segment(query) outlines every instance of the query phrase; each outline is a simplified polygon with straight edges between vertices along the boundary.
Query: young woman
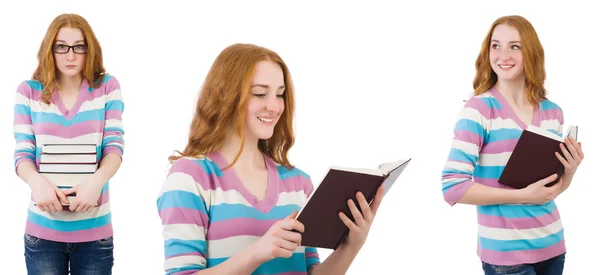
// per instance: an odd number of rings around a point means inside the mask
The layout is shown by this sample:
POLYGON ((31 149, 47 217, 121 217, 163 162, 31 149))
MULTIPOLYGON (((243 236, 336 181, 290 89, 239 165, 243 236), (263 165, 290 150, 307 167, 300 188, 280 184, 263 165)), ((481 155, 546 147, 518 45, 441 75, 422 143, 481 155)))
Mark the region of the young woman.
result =
POLYGON ((532 125, 562 136, 564 122, 562 108, 546 98, 546 91, 543 84, 545 79, 544 52, 534 28, 525 18, 518 16, 508 16, 497 19, 492 25, 484 41, 476 63, 477 72, 473 84, 475 92, 462 109, 455 127, 452 148, 442 174, 442 186, 444 198, 451 206, 457 203, 477 205, 479 229, 478 252, 485 274, 542 274, 549 275, 562 274, 566 251, 561 220, 554 199, 569 187, 576 171, 584 156, 580 143, 570 138, 565 139, 566 146, 560 148, 566 157, 564 158, 556 151, 556 156, 565 167, 565 172, 559 182, 551 187, 543 186, 557 179, 555 174, 535 182, 523 189, 513 189, 497 182, 523 130, 532 125))
POLYGON ((383 194, 381 189, 370 207, 361 193, 356 195, 360 206, 348 201, 356 223, 341 213, 340 218, 349 228, 349 235, 345 242, 321 264, 315 248, 301 246, 302 224, 295 219, 298 212, 305 204, 313 189, 309 175, 291 165, 287 155, 294 142, 292 123, 294 108, 294 90, 288 68, 277 54, 265 48, 246 44, 235 44, 225 49, 216 59, 204 83, 192 122, 187 146, 180 156, 170 156, 172 165, 157 202, 165 240, 165 271, 170 274, 344 274, 365 241, 383 194))
POLYGON ((16 140, 15 167, 17 175, 31 187, 32 197, 29 207, 24 239, 26 265, 29 274, 69 274, 69 269, 72 274, 111 274, 113 259, 112 230, 108 183, 120 166, 123 149, 123 131, 121 119, 123 103, 119 84, 115 78, 106 74, 102 61, 102 50, 88 22, 80 16, 72 14, 64 14, 55 18, 50 25, 42 42, 38 55, 39 64, 31 80, 24 81, 18 86, 15 105, 14 134, 16 140), (76 187, 61 190, 38 171, 42 145, 57 144, 97 144, 99 166, 95 173, 85 178, 82 182, 70 183, 76 187), (77 194, 69 207, 63 207, 61 203, 67 203, 66 195, 77 194))

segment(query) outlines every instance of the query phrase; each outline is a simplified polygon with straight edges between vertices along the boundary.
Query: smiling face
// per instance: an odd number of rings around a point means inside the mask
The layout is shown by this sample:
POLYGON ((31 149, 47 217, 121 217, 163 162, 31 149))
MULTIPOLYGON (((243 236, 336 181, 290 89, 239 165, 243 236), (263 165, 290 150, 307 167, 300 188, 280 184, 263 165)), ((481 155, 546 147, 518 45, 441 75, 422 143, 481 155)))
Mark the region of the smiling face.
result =
POLYGON ((285 84, 283 72, 280 66, 276 63, 269 61, 260 61, 255 66, 255 70, 250 91, 248 102, 244 135, 246 139, 255 140, 271 138, 275 127, 284 110, 284 100, 285 84))
POLYGON ((86 57, 87 49, 82 31, 77 28, 62 27, 59 31, 54 42, 53 46, 54 60, 60 76, 67 76, 71 77, 80 74, 83 69, 86 57))
POLYGON ((517 29, 511 26, 505 24, 501 24, 495 27, 491 37, 489 58, 492 69, 497 75, 499 80, 510 81, 524 77, 524 70, 522 50, 522 44, 520 35, 517 29))

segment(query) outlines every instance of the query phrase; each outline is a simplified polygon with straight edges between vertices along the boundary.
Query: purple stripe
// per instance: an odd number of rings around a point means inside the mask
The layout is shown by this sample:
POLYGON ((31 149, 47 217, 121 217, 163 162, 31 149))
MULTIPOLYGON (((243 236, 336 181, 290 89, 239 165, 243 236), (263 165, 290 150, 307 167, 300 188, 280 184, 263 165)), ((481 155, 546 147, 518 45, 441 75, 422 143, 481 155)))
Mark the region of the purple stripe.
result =
POLYGON ((112 146, 108 146, 108 145, 104 148, 103 152, 103 156, 105 156, 109 154, 110 153, 114 153, 121 157, 122 158, 123 153, 119 148, 112 146))
POLYGON ((28 139, 24 139, 26 140, 22 140, 17 143, 29 143, 34 145, 35 147, 35 141, 28 139))
POLYGON ((109 190, 104 191, 99 197, 97 201, 97 207, 99 207, 109 202, 109 198, 110 198, 109 194, 109 190))
POLYGON ((312 252, 307 252, 306 254, 305 252, 305 257, 308 258, 317 258, 319 257, 318 253, 312 252))
POLYGON ((463 174, 458 173, 454 174, 448 174, 443 176, 442 179, 442 180, 449 179, 471 179, 472 177, 466 174, 463 174))
POLYGON ((561 124, 565 123, 564 122, 564 119, 562 113, 562 111, 558 109, 551 109, 549 110, 541 111, 542 121, 545 120, 551 120, 558 119, 561 124))
POLYGON ((121 120, 122 118, 122 112, 119 110, 109 110, 105 112, 105 119, 114 119, 121 120))
POLYGON ((64 126, 59 124, 51 123, 36 123, 34 126, 34 131, 36 135, 50 135, 62 138, 68 139, 78 137, 83 135, 95 133, 99 133, 99 129, 103 129, 102 128, 105 122, 102 120, 92 120, 74 124, 70 126, 64 126))
POLYGON ((499 153, 512 152, 514 149, 517 143, 518 139, 510 139, 508 140, 504 140, 495 142, 491 142, 484 145, 480 153, 485 154, 494 154, 499 153))
POLYGON ((189 159, 184 158, 180 158, 174 163, 169 171, 168 175, 170 175, 177 172, 184 173, 191 176, 204 190, 215 190, 217 186, 211 183, 214 182, 219 182, 219 187, 225 191, 231 190, 235 190, 234 185, 231 183, 236 180, 231 173, 224 173, 223 176, 218 179, 210 179, 210 177, 216 177, 214 174, 210 176, 207 175, 203 168, 198 165, 193 161, 189 159))
POLYGON ((443 194, 445 201, 451 206, 456 204, 460 199, 474 183, 472 180, 468 180, 458 184, 457 184, 451 187, 444 193, 443 194))
POLYGON ((483 137, 478 134, 469 131, 463 130, 455 130, 454 132, 455 136, 454 139, 465 142, 471 143, 480 147, 482 146, 483 142, 483 137))
POLYGON ((206 237, 207 241, 212 241, 238 236, 253 236, 260 237, 264 235, 274 223, 279 220, 258 220, 250 218, 236 218, 232 219, 210 223, 210 229, 206 237))
POLYGON ((173 275, 195 275, 199 271, 202 269, 196 269, 192 270, 188 270, 172 273, 170 274, 173 275))
POLYGON ((558 209, 555 209, 552 213, 545 215, 537 217, 527 218, 508 218, 497 216, 490 216, 478 213, 478 220, 480 225, 493 228, 514 229, 520 230, 525 229, 539 228, 544 227, 553 223, 560 219, 558 209))
POLYGON ((464 108, 471 108, 477 110, 484 118, 488 120, 493 119, 492 116, 493 115, 490 109, 486 103, 484 103, 482 99, 477 97, 473 97, 465 104, 464 108))
POLYGON ((91 100, 92 99, 98 98, 107 95, 107 98, 115 89, 120 89, 120 85, 118 81, 117 81, 115 77, 112 77, 110 80, 102 84, 99 88, 95 89, 90 93, 89 93, 87 98, 91 100))
POLYGON ((58 231, 43 227, 33 223, 28 220, 26 224, 25 232, 31 235, 42 239, 59 242, 87 242, 101 239, 109 237, 113 235, 112 223, 101 227, 85 230, 66 232, 58 231))
POLYGON ((18 152, 14 154, 14 157, 15 159, 19 157, 25 157, 29 156, 31 157, 35 157, 35 155, 31 153, 27 152, 18 152))
MULTIPOLYGON (((167 208, 159 211, 159 215, 162 220, 162 225, 171 224, 193 224, 200 225, 206 227, 209 223, 208 216, 204 213, 200 211, 187 208, 167 208)), ((215 225, 212 223, 211 227, 215 225)))
POLYGON ((563 239, 562 241, 552 246, 537 250, 518 250, 506 252, 502 252, 484 249, 478 245, 478 255, 480 256, 481 260, 487 263, 495 265, 516 265, 526 263, 537 263, 560 255, 566 252, 565 243, 563 239))
POLYGON ((15 115, 14 118, 14 125, 21 124, 25 124, 30 125, 32 124, 31 117, 32 116, 26 115, 15 115))
POLYGON ((309 190, 306 189, 307 185, 311 185, 312 186, 311 182, 306 180, 307 179, 301 176, 296 176, 298 177, 293 177, 287 178, 280 183, 279 188, 279 193, 286 192, 293 192, 304 191, 305 195, 309 190))
POLYGON ((473 177, 475 178, 472 179, 476 182, 490 187, 508 189, 514 189, 514 188, 503 185, 499 183, 498 184, 498 179, 473 177))
POLYGON ((203 253, 199 252, 188 252, 190 253, 179 254, 165 257, 165 260, 172 258, 174 258, 182 256, 200 256, 206 258, 206 257, 203 253))

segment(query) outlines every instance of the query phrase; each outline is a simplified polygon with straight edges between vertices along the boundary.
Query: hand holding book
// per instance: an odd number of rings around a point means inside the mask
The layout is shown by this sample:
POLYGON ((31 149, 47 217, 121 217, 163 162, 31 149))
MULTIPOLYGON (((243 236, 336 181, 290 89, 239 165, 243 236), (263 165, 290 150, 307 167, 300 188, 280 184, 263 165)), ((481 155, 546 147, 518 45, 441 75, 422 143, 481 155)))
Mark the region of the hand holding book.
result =
POLYGON ((358 203, 360 206, 360 211, 352 199, 347 201, 354 221, 347 217, 343 212, 339 212, 339 217, 348 228, 349 232, 346 238, 341 244, 342 246, 346 245, 351 247, 354 249, 361 249, 365 242, 372 224, 376 215, 376 213, 382 201, 385 189, 383 185, 378 188, 378 189, 373 202, 369 205, 364 195, 359 192, 356 196, 358 203))
POLYGON ((583 160, 584 156, 581 145, 581 142, 577 142, 574 138, 569 136, 565 140, 565 142, 560 144, 560 149, 563 153, 564 157, 558 152, 554 152, 556 156, 563 165, 564 167, 564 176, 568 177, 572 177, 580 164, 583 160))
POLYGON ((58 212, 63 210, 63 206, 61 202, 67 205, 68 201, 66 197, 60 189, 49 181, 41 174, 36 174, 28 184, 30 185, 32 192, 32 198, 36 205, 41 211, 46 212, 58 212))
POLYGON ((97 206, 97 202, 100 196, 103 184, 103 183, 98 181, 95 176, 90 176, 83 182, 63 191, 66 196, 76 193, 75 199, 71 203, 69 207, 70 210, 76 212, 89 212, 97 206))

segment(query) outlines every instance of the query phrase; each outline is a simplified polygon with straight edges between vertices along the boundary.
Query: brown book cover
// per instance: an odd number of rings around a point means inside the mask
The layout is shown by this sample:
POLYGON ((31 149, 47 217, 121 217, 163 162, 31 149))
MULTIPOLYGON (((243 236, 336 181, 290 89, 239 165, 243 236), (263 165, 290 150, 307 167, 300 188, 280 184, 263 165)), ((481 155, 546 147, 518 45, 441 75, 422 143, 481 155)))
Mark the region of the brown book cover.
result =
POLYGON ((341 220, 338 215, 340 211, 346 214, 350 219, 354 220, 347 203, 348 199, 352 199, 360 210, 355 194, 360 191, 364 194, 367 201, 371 203, 375 196, 377 190, 383 183, 386 194, 410 161, 409 159, 381 165, 375 170, 366 169, 330 168, 325 176, 304 207, 298 215, 297 220, 304 224, 305 230, 302 234, 301 246, 336 249, 348 233, 348 228, 341 220))
MULTIPOLYGON (((535 182, 556 173, 558 178, 545 186, 551 186, 558 182, 564 173, 564 166, 558 159, 554 153, 557 152, 564 157, 559 145, 564 142, 561 137, 550 132, 540 129, 536 127, 530 126, 521 135, 498 181, 502 184, 517 189, 522 189, 535 182)), ((567 135, 577 139, 578 126, 571 126, 567 135)))

